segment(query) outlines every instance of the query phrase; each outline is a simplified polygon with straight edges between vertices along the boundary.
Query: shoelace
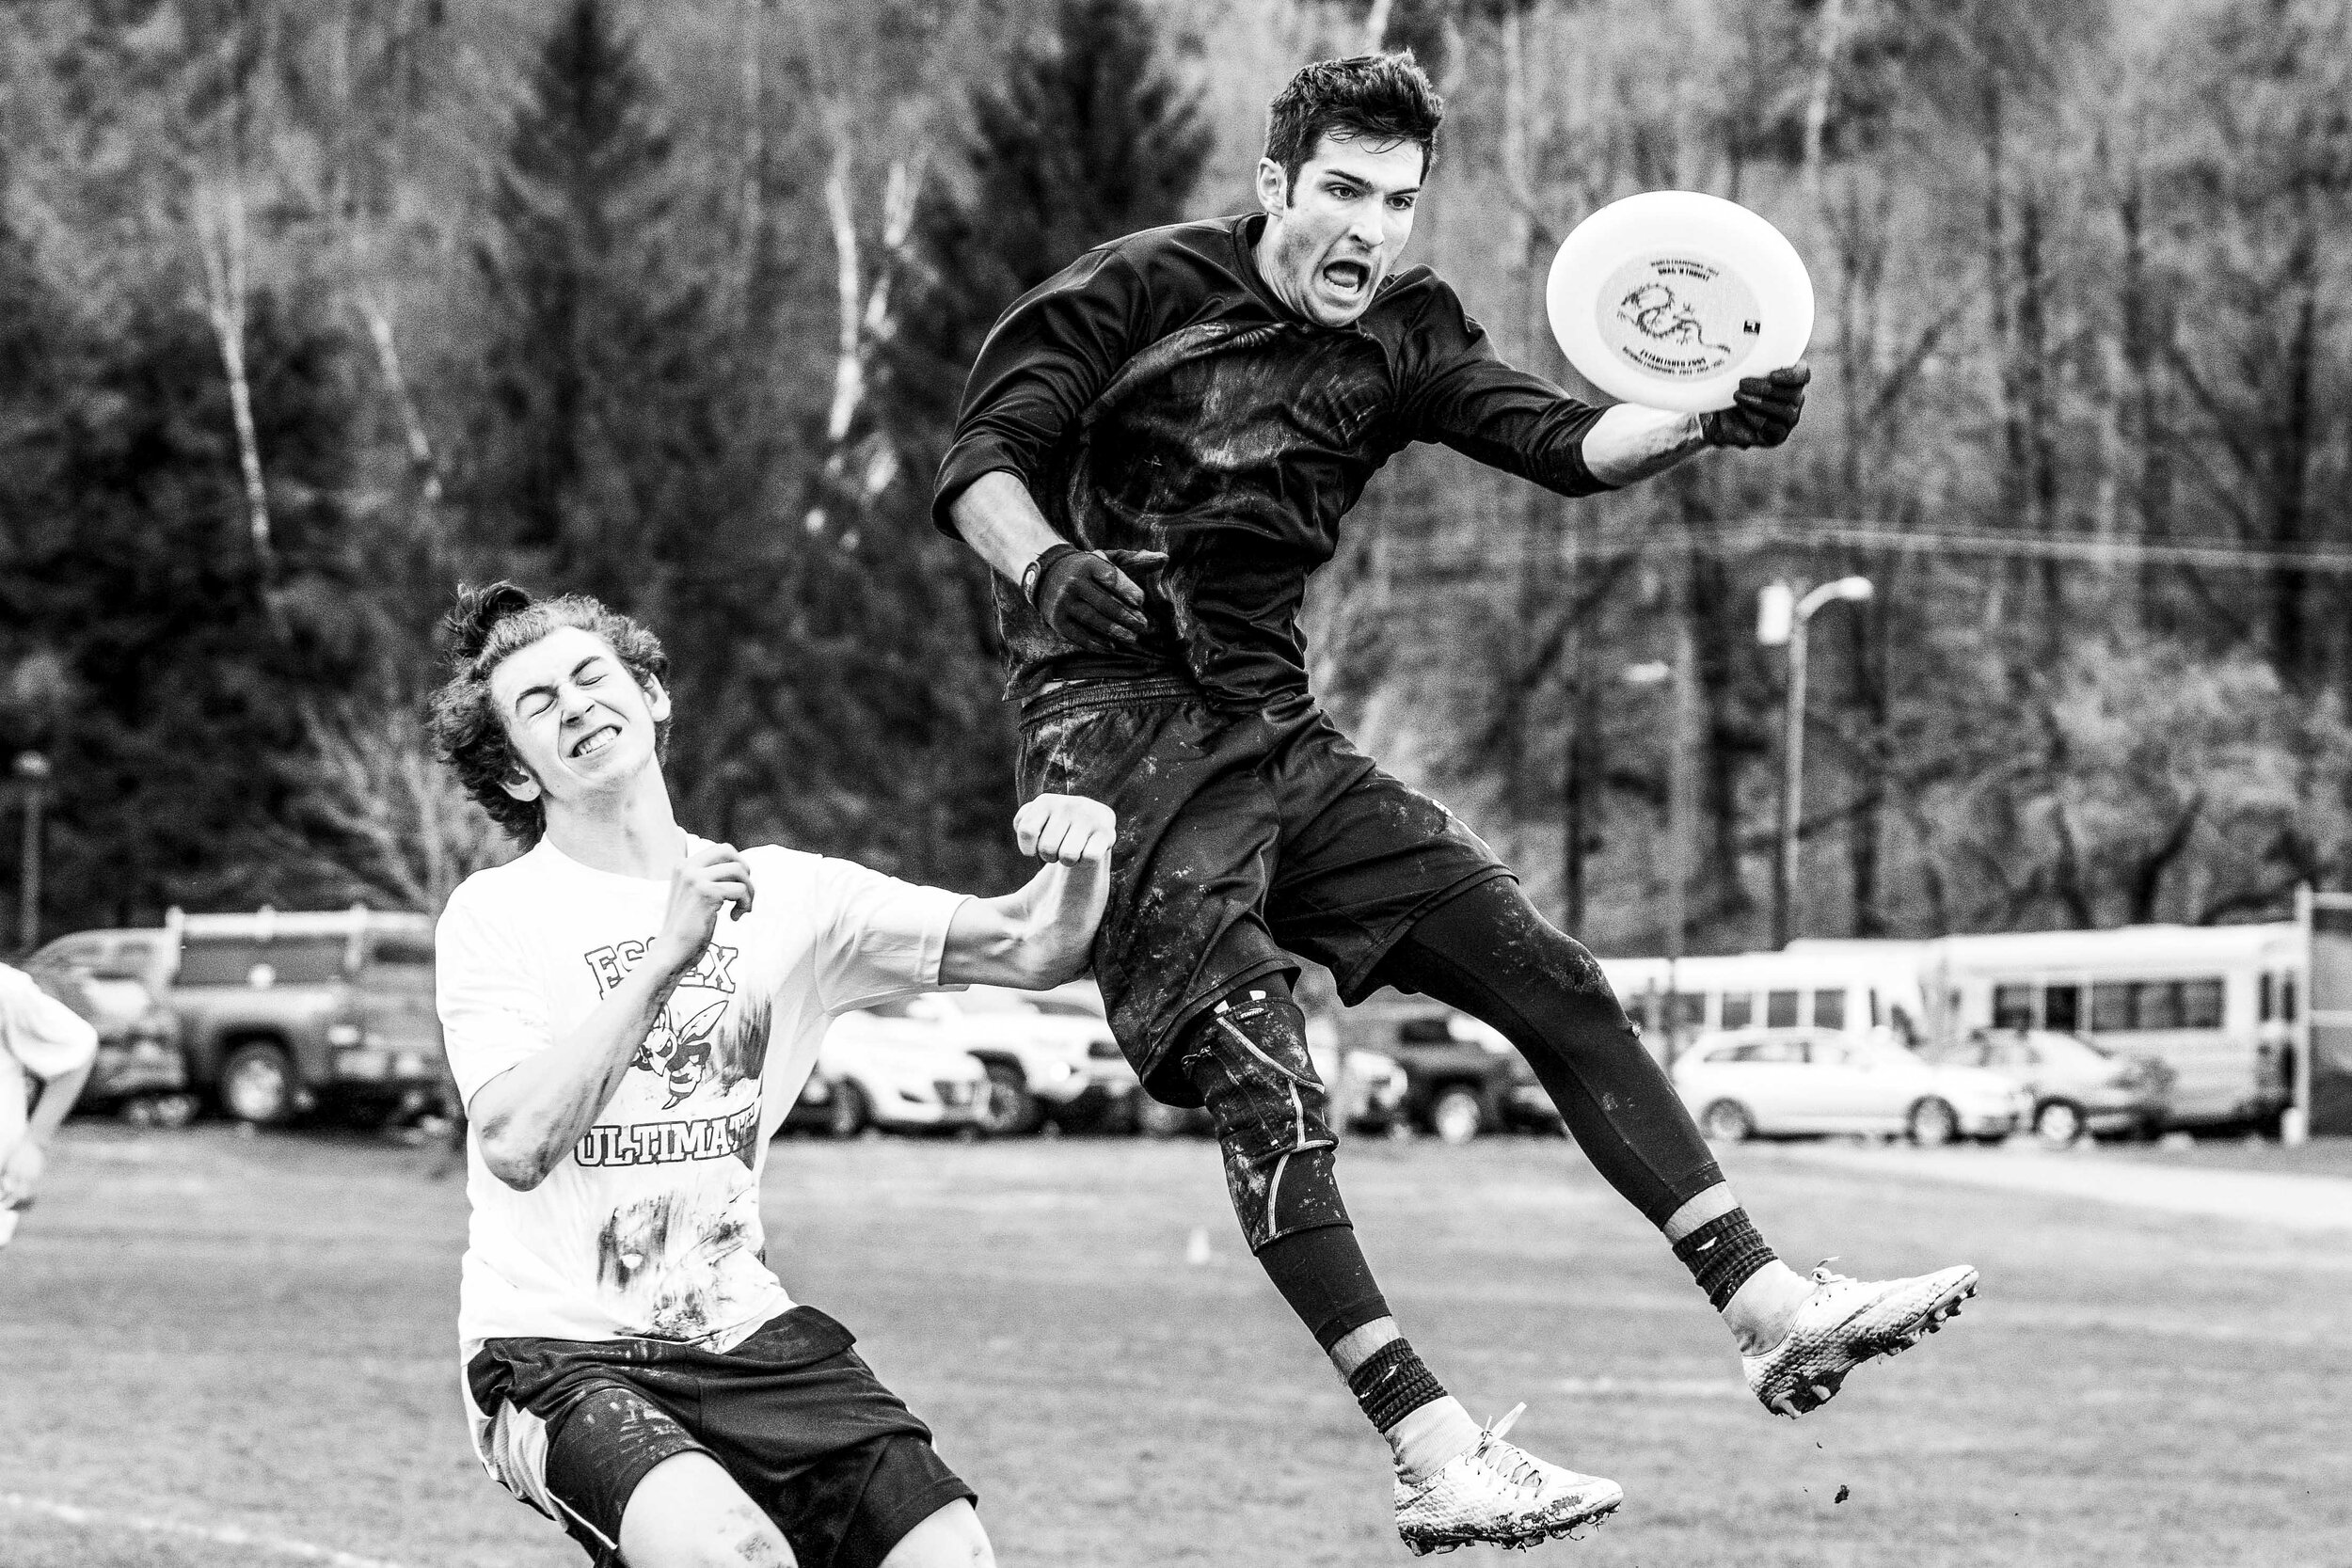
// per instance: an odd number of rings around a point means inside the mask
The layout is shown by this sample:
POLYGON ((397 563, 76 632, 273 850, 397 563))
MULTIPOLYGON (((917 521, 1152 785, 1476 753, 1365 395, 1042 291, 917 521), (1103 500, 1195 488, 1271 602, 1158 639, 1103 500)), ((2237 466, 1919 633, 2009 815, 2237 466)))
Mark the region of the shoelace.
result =
POLYGON ((1486 1431, 1486 1440, 1478 1450, 1480 1458, 1500 1474, 1505 1484, 1523 1491, 1540 1488, 1543 1479, 1541 1469, 1535 1461, 1522 1450, 1512 1449, 1519 1457, 1505 1470, 1487 1459, 1495 1444, 1502 1444, 1511 1427, 1527 1407, 1521 1401, 1486 1431))

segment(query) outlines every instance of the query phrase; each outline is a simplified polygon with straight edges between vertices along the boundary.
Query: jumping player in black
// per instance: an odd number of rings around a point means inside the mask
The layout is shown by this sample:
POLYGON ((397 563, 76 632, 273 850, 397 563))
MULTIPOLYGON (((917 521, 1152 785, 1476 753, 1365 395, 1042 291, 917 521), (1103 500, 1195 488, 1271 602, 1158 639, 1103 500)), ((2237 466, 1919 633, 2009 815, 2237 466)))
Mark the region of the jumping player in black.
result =
POLYGON ((1256 186, 1263 212, 1151 230, 1097 247, 1010 307, 981 349, 937 484, 933 517, 993 565, 1024 734, 1021 790, 1093 796, 1118 812, 1112 889, 1092 956, 1120 1044, 1155 1097, 1208 1108, 1222 1145, 1231 1196, 1250 1245, 1393 1449, 1399 1535, 1417 1553, 1482 1541, 1526 1546, 1607 1514, 1623 1497, 1617 1484, 1538 1461, 1471 1420, 1402 1338, 1358 1246, 1332 1174, 1336 1143, 1290 989, 1296 953, 1328 965, 1351 1003, 1384 984, 1430 995, 1495 1024, 1525 1053, 1594 1165, 1664 1234, 1735 1335, 1750 1386, 1769 1408, 1793 1416, 1828 1400, 1855 1363, 1912 1344, 1975 1289, 1973 1268, 1878 1284, 1788 1270, 1765 1244, 1587 952, 1538 915, 1488 847, 1439 804, 1382 772, 1337 731, 1310 692, 1298 616, 1308 576, 1334 553, 1340 521, 1381 463, 1413 441, 1436 441, 1567 496, 1596 493, 1645 479, 1709 447, 1778 446, 1797 424, 1809 371, 1798 364, 1741 382, 1734 408, 1694 417, 1628 405, 1598 410, 1502 361, 1449 287, 1425 267, 1395 271, 1434 150, 1442 104, 1408 54, 1325 62, 1302 70, 1274 103, 1256 186))

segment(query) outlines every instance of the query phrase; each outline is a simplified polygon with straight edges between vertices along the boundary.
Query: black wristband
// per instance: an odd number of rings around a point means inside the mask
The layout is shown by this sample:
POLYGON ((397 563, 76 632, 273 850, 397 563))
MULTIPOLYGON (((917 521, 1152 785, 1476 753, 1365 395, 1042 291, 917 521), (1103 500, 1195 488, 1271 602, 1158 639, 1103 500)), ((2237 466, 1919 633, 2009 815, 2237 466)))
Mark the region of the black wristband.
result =
POLYGON ((1023 596, 1033 611, 1039 610, 1038 596, 1047 571, 1064 556, 1078 553, 1076 546, 1066 542, 1057 542, 1040 553, 1024 570, 1021 580, 1023 596))

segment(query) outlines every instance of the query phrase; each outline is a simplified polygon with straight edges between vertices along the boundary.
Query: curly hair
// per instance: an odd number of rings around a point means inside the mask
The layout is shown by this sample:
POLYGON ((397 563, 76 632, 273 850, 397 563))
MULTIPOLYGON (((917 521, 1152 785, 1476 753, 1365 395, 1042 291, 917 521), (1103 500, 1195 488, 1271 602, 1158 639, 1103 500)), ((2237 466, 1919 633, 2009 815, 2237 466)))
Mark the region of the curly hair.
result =
POLYGON ((1270 105, 1263 156, 1281 166, 1290 184, 1327 133, 1385 144, 1411 142, 1422 150, 1424 177, 1436 166, 1438 133, 1444 114, 1444 102, 1408 50, 1313 62, 1297 71, 1270 105))
MULTIPOLYGON (((443 626, 450 640, 449 676, 431 697, 427 724, 437 756, 499 826, 528 848, 537 844, 545 830, 544 801, 517 800, 501 785, 520 766, 503 717, 490 697, 490 675, 504 659, 564 626, 583 630, 606 642, 642 688, 666 676, 670 661, 658 638, 640 623, 582 594, 538 600, 514 583, 502 580, 479 588, 462 587, 443 626)), ((657 757, 664 754, 670 723, 665 719, 656 726, 657 757)))

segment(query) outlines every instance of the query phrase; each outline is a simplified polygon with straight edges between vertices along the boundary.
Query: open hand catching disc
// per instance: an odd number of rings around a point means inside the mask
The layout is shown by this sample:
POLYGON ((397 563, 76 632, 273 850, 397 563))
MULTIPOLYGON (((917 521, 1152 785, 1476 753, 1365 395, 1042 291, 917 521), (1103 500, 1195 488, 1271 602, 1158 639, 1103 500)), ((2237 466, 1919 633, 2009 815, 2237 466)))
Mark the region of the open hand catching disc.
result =
POLYGON ((1587 216, 1563 242, 1549 277, 1547 301, 1550 325, 1570 363, 1598 388, 1629 402, 1687 413, 1729 408, 1739 381, 1798 362, 1809 340, 1815 307, 1810 278, 1795 248, 1767 219, 1731 201, 1694 191, 1655 191, 1622 198, 1587 216))

